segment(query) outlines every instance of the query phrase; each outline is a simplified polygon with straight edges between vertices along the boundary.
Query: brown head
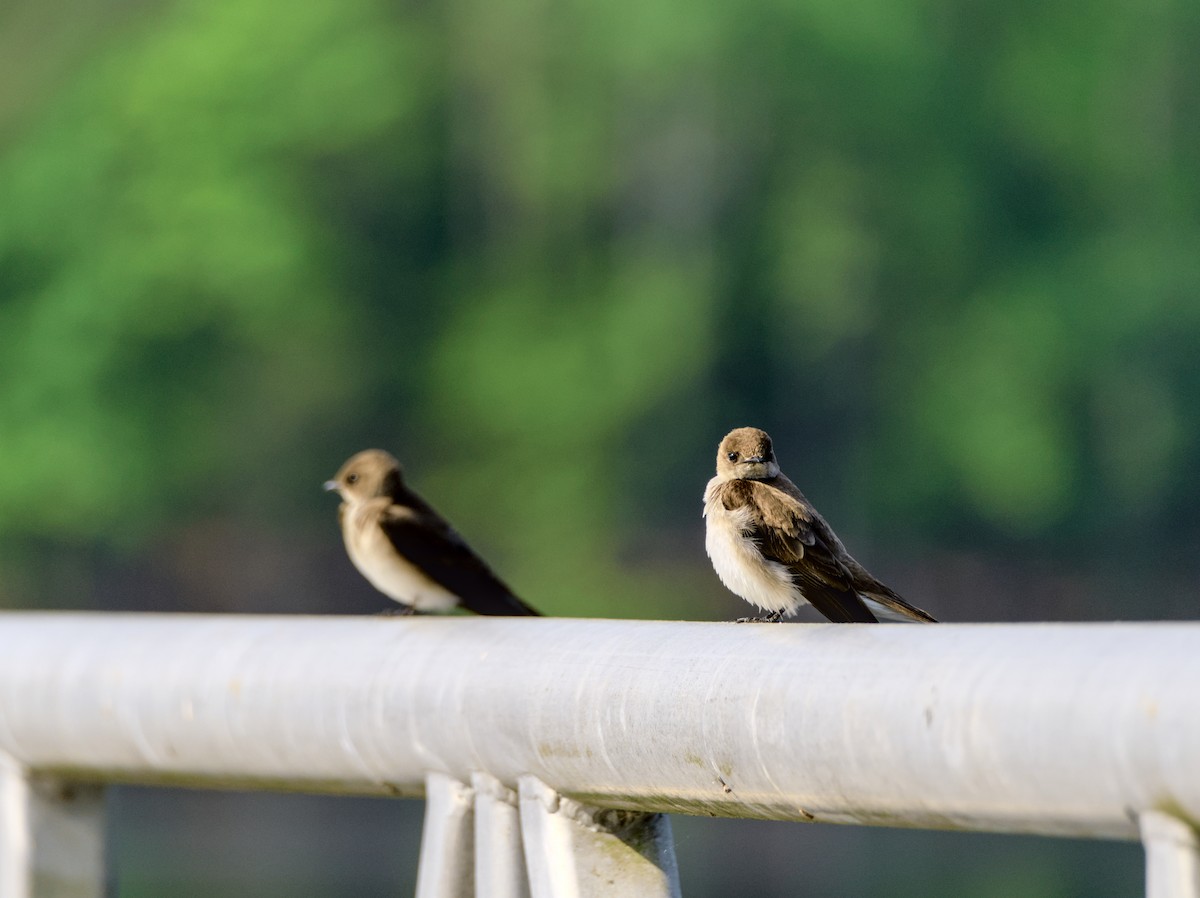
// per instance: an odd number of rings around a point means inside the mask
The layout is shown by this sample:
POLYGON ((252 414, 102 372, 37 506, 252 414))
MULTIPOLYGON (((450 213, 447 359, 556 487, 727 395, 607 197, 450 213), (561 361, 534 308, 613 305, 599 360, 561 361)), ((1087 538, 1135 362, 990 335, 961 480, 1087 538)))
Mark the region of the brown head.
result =
POLYGON ((770 436, 764 431, 753 427, 742 427, 732 431, 724 437, 719 446, 717 457, 717 475, 724 480, 769 480, 778 476, 780 471, 773 449, 770 436))
POLYGON ((344 463, 332 480, 325 482, 324 487, 327 491, 336 491, 345 502, 363 501, 384 496, 393 497, 402 484, 402 471, 399 463, 392 455, 380 449, 369 449, 356 454, 344 463))

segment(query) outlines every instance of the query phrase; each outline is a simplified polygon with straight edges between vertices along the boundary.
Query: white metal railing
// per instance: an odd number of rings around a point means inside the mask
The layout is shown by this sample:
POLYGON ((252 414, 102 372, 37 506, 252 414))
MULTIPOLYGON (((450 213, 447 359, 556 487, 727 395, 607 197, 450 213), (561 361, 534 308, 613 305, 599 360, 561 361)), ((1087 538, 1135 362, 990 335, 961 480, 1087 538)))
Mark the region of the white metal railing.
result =
POLYGON ((1200 898, 1195 822, 1200 819, 1200 624, 847 626, 464 618, 438 619, 14 613, 0 615, 0 898, 102 895, 102 783, 118 782, 427 796, 418 896, 678 895, 667 812, 1142 840, 1147 846, 1147 894, 1155 898, 1200 898))

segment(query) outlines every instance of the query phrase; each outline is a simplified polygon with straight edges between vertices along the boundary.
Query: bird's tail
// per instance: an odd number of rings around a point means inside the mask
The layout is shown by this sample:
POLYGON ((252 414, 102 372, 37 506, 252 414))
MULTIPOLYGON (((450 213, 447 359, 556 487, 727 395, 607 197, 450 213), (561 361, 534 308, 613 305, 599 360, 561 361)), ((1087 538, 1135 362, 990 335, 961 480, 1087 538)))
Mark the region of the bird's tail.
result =
POLYGON ((865 603, 878 618, 891 621, 908 622, 937 623, 933 616, 909 603, 889 588, 877 581, 871 589, 860 591, 865 603))
POLYGON ((514 595, 512 598, 512 606, 514 610, 505 613, 516 616, 543 616, 540 612, 530 606, 514 595))
POLYGON ((481 615, 494 616, 542 616, 541 613, 527 604, 505 587, 503 591, 495 590, 485 596, 481 596, 473 594, 463 596, 462 604, 469 610, 481 615))

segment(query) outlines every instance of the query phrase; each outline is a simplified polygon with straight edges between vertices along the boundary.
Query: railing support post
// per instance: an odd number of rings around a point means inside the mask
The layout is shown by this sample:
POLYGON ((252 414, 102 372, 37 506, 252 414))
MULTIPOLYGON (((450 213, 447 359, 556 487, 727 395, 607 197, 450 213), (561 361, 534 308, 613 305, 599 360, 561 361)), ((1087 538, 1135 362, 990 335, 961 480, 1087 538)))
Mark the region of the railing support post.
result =
POLYGON ((475 898, 530 898, 528 875, 526 871, 516 793, 488 774, 476 773, 471 777, 474 791, 475 841, 475 898))
POLYGON ((1181 819, 1159 811, 1146 811, 1139 816, 1139 826, 1146 856, 1146 898, 1200 898, 1200 842, 1195 829, 1181 819))
POLYGON ((474 898, 473 815, 472 789, 464 784, 440 773, 431 773, 426 776, 426 806, 420 851, 416 898, 474 898))
POLYGON ((680 887, 669 818, 664 815, 592 808, 565 797, 533 777, 521 777, 519 784, 520 818, 532 898, 590 898, 602 896, 637 896, 641 898, 680 898, 680 887))
POLYGON ((103 898, 105 887, 104 841, 104 799, 102 787, 67 783, 31 774, 7 756, 0 754, 0 898, 103 898))

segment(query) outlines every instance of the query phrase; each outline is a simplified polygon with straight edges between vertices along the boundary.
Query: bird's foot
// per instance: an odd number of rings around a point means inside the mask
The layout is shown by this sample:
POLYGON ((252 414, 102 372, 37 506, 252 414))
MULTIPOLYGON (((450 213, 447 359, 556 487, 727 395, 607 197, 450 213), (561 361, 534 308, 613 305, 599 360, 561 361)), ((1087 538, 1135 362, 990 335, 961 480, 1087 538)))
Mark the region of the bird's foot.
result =
POLYGON ((415 606, 403 604, 400 604, 394 607, 385 609, 379 612, 377 616, 394 617, 405 617, 415 615, 416 611, 415 606))
POLYGON ((760 617, 746 617, 736 619, 735 623, 757 623, 761 622, 770 623, 777 623, 782 621, 784 614, 782 610, 760 617))

